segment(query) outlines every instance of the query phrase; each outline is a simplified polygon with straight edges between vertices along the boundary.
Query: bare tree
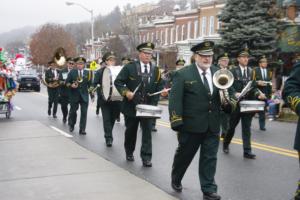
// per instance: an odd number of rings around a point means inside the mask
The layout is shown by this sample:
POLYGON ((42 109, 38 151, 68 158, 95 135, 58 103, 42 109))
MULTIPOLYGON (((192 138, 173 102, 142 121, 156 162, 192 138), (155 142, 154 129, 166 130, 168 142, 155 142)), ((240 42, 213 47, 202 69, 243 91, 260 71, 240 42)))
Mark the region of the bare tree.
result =
POLYGON ((44 24, 38 31, 32 35, 30 44, 30 48, 32 59, 33 64, 39 64, 44 65, 48 63, 52 58, 53 60, 54 53, 57 48, 61 47, 65 49, 67 55, 65 56, 75 56, 76 54, 75 42, 71 35, 65 31, 64 27, 58 24, 44 24))

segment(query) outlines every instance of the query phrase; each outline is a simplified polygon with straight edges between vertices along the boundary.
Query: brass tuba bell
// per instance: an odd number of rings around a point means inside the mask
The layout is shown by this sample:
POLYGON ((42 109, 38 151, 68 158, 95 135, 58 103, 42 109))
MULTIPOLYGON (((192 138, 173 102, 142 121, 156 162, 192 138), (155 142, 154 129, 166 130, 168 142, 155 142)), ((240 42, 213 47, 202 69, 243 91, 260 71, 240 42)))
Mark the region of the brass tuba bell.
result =
POLYGON ((224 105, 230 103, 230 99, 229 97, 228 90, 227 89, 231 87, 234 81, 234 77, 233 75, 229 70, 225 69, 221 69, 217 71, 216 71, 213 76, 213 83, 216 87, 220 89, 219 91, 222 105, 224 105))
POLYGON ((64 48, 60 47, 58 48, 57 48, 54 54, 54 62, 60 67, 65 65, 66 61, 66 54, 64 48))

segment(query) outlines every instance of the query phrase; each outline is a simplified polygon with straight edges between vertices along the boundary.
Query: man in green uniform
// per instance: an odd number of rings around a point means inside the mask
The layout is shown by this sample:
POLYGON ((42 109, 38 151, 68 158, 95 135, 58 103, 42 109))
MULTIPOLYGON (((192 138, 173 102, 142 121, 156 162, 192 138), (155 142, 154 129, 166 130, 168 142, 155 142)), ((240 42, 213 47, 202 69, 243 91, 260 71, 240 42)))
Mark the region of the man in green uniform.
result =
MULTIPOLYGON (((242 135, 244 154, 243 153, 244 158, 251 159, 255 159, 256 155, 252 153, 251 144, 251 124, 254 113, 244 113, 240 112, 239 104, 236 110, 231 114, 229 122, 229 128, 224 138, 223 145, 223 153, 229 153, 229 145, 235 133, 235 129, 241 119, 242 131, 242 135)), ((230 88, 237 98, 238 98, 241 92, 248 82, 252 80, 252 69, 246 65, 248 65, 249 58, 249 54, 247 50, 242 50, 238 55, 238 66, 231 69, 231 71, 234 77, 234 82, 232 87, 230 88)), ((265 95, 260 93, 255 87, 244 97, 243 96, 242 100, 254 100, 258 98, 262 100, 265 99, 265 95)), ((255 84, 252 85, 255 86, 255 84)))
POLYGON ((59 96, 59 72, 57 68, 56 70, 56 65, 54 61, 51 61, 48 63, 49 67, 45 73, 45 82, 47 83, 48 101, 48 115, 51 116, 51 110, 53 105, 53 110, 52 112, 53 118, 57 118, 56 114, 57 112, 57 108, 59 96))
MULTIPOLYGON (((271 99, 272 91, 272 87, 270 83, 271 83, 272 79, 272 72, 267 68, 268 64, 268 63, 267 59, 265 55, 263 55, 258 58, 259 67, 254 68, 253 73, 253 80, 255 80, 257 84, 257 88, 261 91, 266 95, 267 99, 271 99)), ((265 106, 265 110, 261 112, 259 112, 259 122, 260 130, 265 131, 266 131, 265 124, 266 119, 265 114, 266 108, 265 106)))
POLYGON ((213 84, 212 79, 213 75, 218 69, 212 65, 214 43, 210 41, 205 41, 194 46, 190 50, 194 52, 195 63, 187 66, 175 72, 173 80, 172 88, 169 99, 169 108, 171 127, 174 131, 177 131, 178 145, 174 158, 171 175, 171 185, 174 190, 178 192, 182 192, 182 187, 181 182, 184 175, 194 156, 200 147, 199 170, 199 177, 204 200, 218 200, 222 198, 217 194, 217 187, 214 178, 216 172, 217 154, 219 143, 220 119, 221 104, 220 100, 219 91, 213 84))
POLYGON ((73 58, 69 57, 66 61, 67 61, 67 66, 61 70, 59 75, 60 85, 60 98, 59 100, 61 105, 61 109, 63 116, 63 123, 66 123, 68 115, 68 105, 70 102, 69 98, 70 88, 66 86, 66 80, 69 73, 72 70, 75 63, 73 58))
MULTIPOLYGON (((226 113, 223 111, 221 111, 221 138, 224 138, 228 130, 229 126, 229 122, 230 114, 226 113)), ((226 53, 221 54, 218 58, 218 63, 217 67, 220 69, 225 69, 229 70, 228 67, 229 62, 229 58, 228 53, 224 52, 226 53)))
MULTIPOLYGON (((287 103, 288 103, 293 111, 299 116, 300 116, 300 54, 296 59, 296 63, 293 67, 292 71, 289 78, 286 80, 285 85, 283 92, 283 97, 287 103)), ((299 165, 300 163, 300 118, 299 118, 297 127, 295 140, 294 145, 294 149, 298 151, 299 159, 299 165)), ((298 187, 295 196, 294 200, 300 200, 300 179, 298 182, 298 187)))
MULTIPOLYGON (((152 141, 151 137, 152 119, 136 117, 136 112, 135 108, 137 104, 143 104, 154 105, 156 96, 148 96, 147 94, 159 91, 163 89, 163 83, 160 72, 158 67, 151 65, 151 59, 154 47, 154 43, 148 43, 143 43, 137 46, 137 50, 139 51, 139 59, 124 66, 118 75, 114 83, 121 95, 124 96, 123 102, 121 110, 125 117, 125 123, 126 127, 125 134, 125 141, 124 143, 127 161, 134 161, 133 153, 135 149, 138 126, 141 124, 142 132, 142 144, 140 154, 144 167, 151 167, 152 165, 151 161, 152 155, 152 141)), ((167 91, 162 94, 167 96, 167 91)))
MULTIPOLYGON (((120 115, 121 101, 108 101, 104 99, 102 93, 98 96, 98 103, 101 109, 103 120, 104 135, 107 147, 111 147, 113 142, 113 135, 112 133, 114 125, 116 120, 119 116, 120 115)), ((95 73, 95 77, 93 85, 93 87, 97 87, 97 85, 102 85, 102 80, 103 72, 105 68, 109 68, 111 66, 115 66, 116 61, 116 57, 115 53, 111 51, 104 54, 103 58, 102 58, 105 64, 102 68, 101 68, 95 73)))
POLYGON ((73 132, 75 124, 76 124, 77 116, 77 111, 80 105, 81 114, 80 117, 80 123, 79 134, 85 135, 86 133, 85 129, 86 129, 87 112, 88 108, 89 98, 88 88, 91 86, 92 72, 84 69, 86 61, 86 59, 82 57, 79 57, 75 59, 77 69, 72 69, 68 75, 67 78, 66 83, 69 88, 70 86, 70 106, 71 104, 69 115, 69 122, 68 120, 69 128, 69 132, 73 132))

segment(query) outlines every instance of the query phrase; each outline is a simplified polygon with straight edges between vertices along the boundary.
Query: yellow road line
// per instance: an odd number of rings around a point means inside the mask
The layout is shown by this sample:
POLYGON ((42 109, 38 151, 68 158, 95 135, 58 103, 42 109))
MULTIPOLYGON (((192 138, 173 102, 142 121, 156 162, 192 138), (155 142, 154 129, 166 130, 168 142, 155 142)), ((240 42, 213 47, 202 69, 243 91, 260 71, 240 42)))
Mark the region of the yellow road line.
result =
MULTIPOLYGON (((251 142, 253 148, 254 148, 270 152, 286 156, 296 158, 298 158, 298 152, 295 151, 282 148, 268 145, 255 142, 251 142)), ((170 128, 170 123, 159 120, 157 120, 157 124, 165 127, 170 128)), ((232 141, 232 143, 237 144, 243 145, 241 144, 243 144, 241 139, 235 138, 233 138, 232 141)))

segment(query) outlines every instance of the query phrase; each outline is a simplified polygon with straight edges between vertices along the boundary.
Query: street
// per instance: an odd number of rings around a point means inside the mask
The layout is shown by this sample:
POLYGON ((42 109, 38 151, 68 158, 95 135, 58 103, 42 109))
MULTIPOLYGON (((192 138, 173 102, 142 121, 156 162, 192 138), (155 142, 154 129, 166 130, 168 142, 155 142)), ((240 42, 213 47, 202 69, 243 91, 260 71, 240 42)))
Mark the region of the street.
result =
MULTIPOLYGON (((125 131, 123 115, 120 123, 116 123, 113 132, 114 139, 112 148, 106 147, 104 137, 101 115, 96 116, 95 111, 96 102, 90 103, 87 121, 87 135, 83 136, 78 134, 78 121, 72 134, 69 133, 67 125, 62 123, 62 114, 59 106, 57 119, 47 116, 47 91, 43 86, 40 93, 30 92, 23 92, 17 93, 13 99, 13 103, 15 107, 11 119, 5 119, 5 115, 0 115, 0 131, 2 122, 15 121, 25 121, 36 120, 53 129, 53 131, 61 131, 71 135, 70 139, 74 140, 78 144, 137 176, 149 182, 168 193, 183 200, 194 200, 202 198, 198 175, 198 159, 199 155, 197 154, 182 181, 183 189, 182 193, 177 193, 173 191, 170 185, 170 175, 174 153, 177 145, 176 133, 171 130, 168 119, 168 113, 167 106, 161 105, 163 109, 163 117, 157 121, 157 126, 158 132, 153 132, 153 168, 143 168, 139 155, 140 145, 140 134, 137 140, 136 150, 134 154, 135 158, 135 162, 126 162, 123 144, 124 140, 124 129, 125 131)), ((291 200, 294 194, 299 176, 299 166, 297 154, 292 148, 296 126, 294 123, 276 122, 278 121, 267 122, 267 131, 260 131, 258 125, 258 119, 254 117, 252 125, 252 143, 253 151, 257 156, 257 160, 248 160, 243 158, 242 144, 241 140, 240 125, 236 130, 235 138, 230 146, 230 153, 226 156, 222 151, 222 143, 220 143, 216 179, 218 186, 218 192, 222 197, 223 200, 291 200)))

